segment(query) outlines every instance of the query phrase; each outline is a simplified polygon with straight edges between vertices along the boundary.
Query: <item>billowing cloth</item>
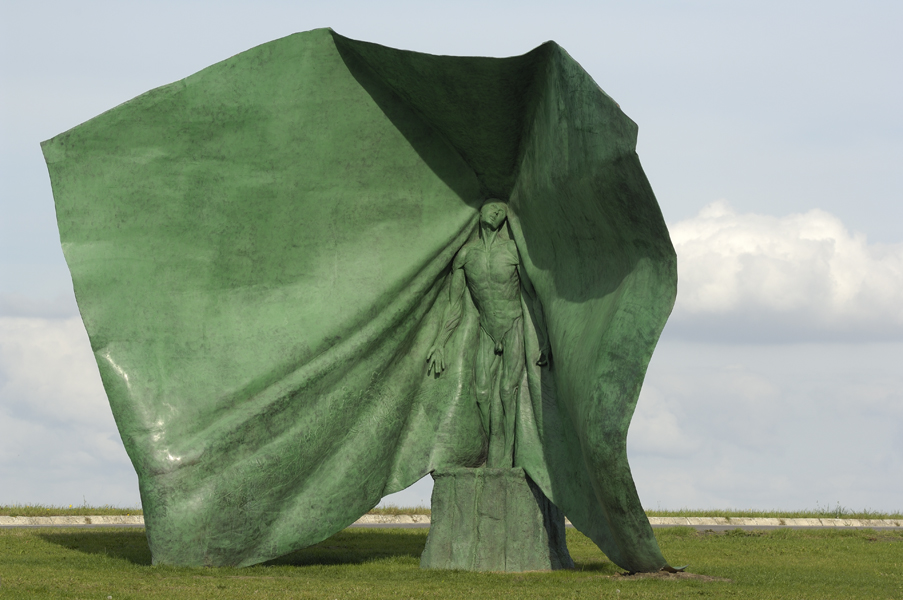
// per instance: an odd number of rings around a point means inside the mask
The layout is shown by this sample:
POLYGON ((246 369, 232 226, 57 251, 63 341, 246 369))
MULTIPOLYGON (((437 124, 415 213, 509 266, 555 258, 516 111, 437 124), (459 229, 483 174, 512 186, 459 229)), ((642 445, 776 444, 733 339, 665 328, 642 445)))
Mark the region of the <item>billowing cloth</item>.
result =
POLYGON ((524 318, 528 365, 521 388, 515 459, 553 502, 620 567, 649 572, 665 564, 636 493, 626 457, 626 434, 649 359, 672 306, 676 289, 676 259, 662 216, 635 153, 636 126, 561 48, 550 42, 521 57, 503 59, 430 56, 349 40, 329 30, 314 30, 261 45, 172 84, 150 91, 44 143, 62 241, 82 315, 122 439, 138 474, 148 538, 155 564, 248 566, 318 542, 344 528, 390 493, 404 489, 435 468, 478 465, 486 447, 472 393, 473 354, 480 333, 476 311, 469 305, 447 347, 448 368, 439 378, 426 375, 426 355, 442 324, 448 276, 455 253, 475 231, 479 206, 488 197, 508 199, 511 231, 544 313, 554 359, 551 370, 533 365, 538 349, 532 318, 524 318))

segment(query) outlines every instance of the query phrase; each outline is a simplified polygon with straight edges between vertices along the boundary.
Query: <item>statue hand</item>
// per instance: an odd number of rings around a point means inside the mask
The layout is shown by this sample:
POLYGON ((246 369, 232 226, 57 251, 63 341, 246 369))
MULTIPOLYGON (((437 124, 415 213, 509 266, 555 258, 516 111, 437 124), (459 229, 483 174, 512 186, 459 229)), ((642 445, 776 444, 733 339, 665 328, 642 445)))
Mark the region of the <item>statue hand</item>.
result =
POLYGON ((446 367, 444 356, 444 348, 435 344, 430 349, 426 359, 428 363, 427 376, 432 372, 438 377, 446 367))
POLYGON ((552 356, 550 347, 546 346, 540 352, 539 357, 535 364, 540 367, 551 366, 552 356))

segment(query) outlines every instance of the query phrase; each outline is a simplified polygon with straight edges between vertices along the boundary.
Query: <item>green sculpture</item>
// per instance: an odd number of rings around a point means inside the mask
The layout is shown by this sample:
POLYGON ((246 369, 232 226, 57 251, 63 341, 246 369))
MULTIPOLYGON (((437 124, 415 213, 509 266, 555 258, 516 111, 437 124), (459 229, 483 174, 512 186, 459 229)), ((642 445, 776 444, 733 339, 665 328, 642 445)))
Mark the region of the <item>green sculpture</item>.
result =
MULTIPOLYGON (((550 42, 523 56, 504 59, 429 56, 351 40, 326 29, 272 41, 132 100, 42 144, 54 192, 61 238, 79 306, 124 444, 138 473, 149 544, 156 564, 251 565, 321 541, 351 523, 384 497, 433 472, 452 503, 473 495, 480 511, 494 511, 475 490, 500 486, 521 498, 530 493, 550 548, 550 569, 570 561, 559 549, 561 511, 618 565, 633 572, 667 568, 639 501, 626 459, 626 433, 648 363, 677 291, 675 254, 659 209, 635 153, 636 127, 561 48, 550 42), (504 265, 508 289, 501 305, 481 298, 482 275, 468 271, 468 255, 479 247, 479 212, 489 197, 506 200, 508 221, 483 230, 497 236, 485 257, 504 265), (473 378, 480 360, 494 362, 505 384, 486 401, 486 382, 473 378)), ((444 540, 431 540, 424 558, 437 555, 444 540)), ((521 568, 513 555, 503 568, 521 568)))
POLYGON ((547 366, 551 355, 541 306, 521 264, 517 244, 503 232, 507 217, 507 205, 491 199, 480 210, 479 237, 465 244, 455 255, 449 278, 444 324, 429 352, 427 373, 439 376, 446 366, 445 347, 460 323, 466 306, 466 290, 479 317, 473 375, 474 400, 479 410, 482 431, 488 439, 488 451, 483 469, 447 468, 433 472, 435 483, 432 501, 432 525, 420 565, 427 568, 503 571, 543 570, 573 567, 564 536, 564 517, 516 463, 515 447, 519 389, 529 387, 525 377, 525 338, 535 333, 541 349, 535 364, 540 367, 547 366), (525 309, 521 291, 526 292, 533 310, 525 309), (524 317, 526 313, 536 318, 536 328, 524 317))
MULTIPOLYGON (((438 376, 445 367, 444 347, 457 328, 463 314, 465 285, 479 314, 479 340, 474 369, 475 402, 479 409, 483 431, 487 434, 489 448, 485 466, 492 468, 511 468, 514 464, 515 419, 517 412, 517 394, 524 372, 524 313, 521 300, 521 288, 528 291, 531 298, 536 297, 529 279, 523 275, 516 243, 509 238, 498 235, 507 217, 507 205, 498 201, 490 201, 483 205, 480 215, 479 239, 464 245, 453 260, 444 325, 427 357, 429 363, 427 374, 433 372, 438 376)), ((537 330, 542 339, 541 350, 536 362, 539 367, 547 365, 550 354, 541 305, 537 303, 534 310, 540 325, 537 330)))

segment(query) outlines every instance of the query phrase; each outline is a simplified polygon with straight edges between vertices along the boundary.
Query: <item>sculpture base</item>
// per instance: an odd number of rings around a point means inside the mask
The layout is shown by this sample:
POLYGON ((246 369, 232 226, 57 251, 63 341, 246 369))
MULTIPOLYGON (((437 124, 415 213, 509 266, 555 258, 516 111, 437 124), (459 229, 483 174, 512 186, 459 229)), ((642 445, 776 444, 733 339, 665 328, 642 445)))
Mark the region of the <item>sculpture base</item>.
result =
POLYGON ((566 547, 564 517, 561 512, 526 475, 523 469, 458 468, 433 473, 434 485, 431 504, 431 527, 421 559, 421 568, 516 572, 573 568, 573 562, 566 547))

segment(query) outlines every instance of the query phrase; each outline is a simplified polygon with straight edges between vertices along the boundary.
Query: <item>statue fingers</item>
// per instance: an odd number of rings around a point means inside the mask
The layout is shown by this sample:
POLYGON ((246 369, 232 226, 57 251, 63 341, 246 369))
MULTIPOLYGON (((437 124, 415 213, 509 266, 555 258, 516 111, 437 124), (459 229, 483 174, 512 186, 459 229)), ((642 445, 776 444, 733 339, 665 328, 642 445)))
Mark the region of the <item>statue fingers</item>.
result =
POLYGON ((443 349, 434 347, 429 353, 427 360, 428 364, 427 374, 434 374, 437 376, 441 374, 441 372, 445 370, 446 366, 443 349))
POLYGON ((550 352, 546 351, 541 351, 538 359, 535 364, 542 367, 549 365, 551 360, 551 356, 550 352))

